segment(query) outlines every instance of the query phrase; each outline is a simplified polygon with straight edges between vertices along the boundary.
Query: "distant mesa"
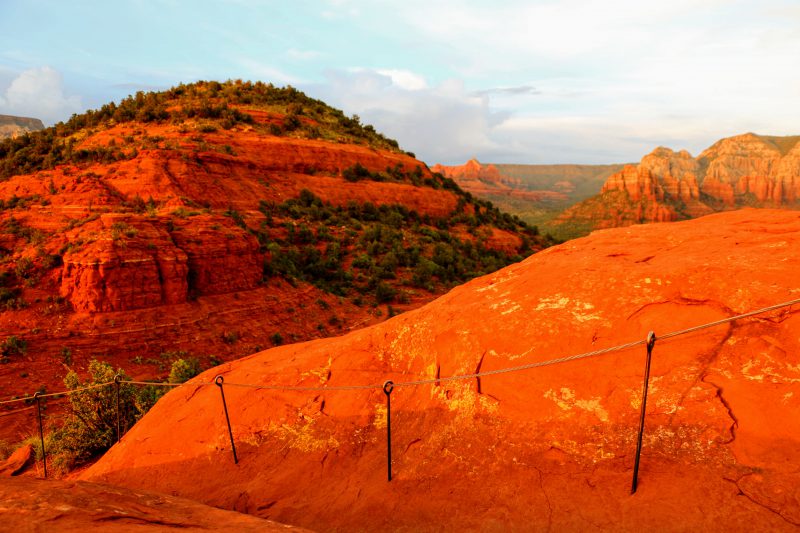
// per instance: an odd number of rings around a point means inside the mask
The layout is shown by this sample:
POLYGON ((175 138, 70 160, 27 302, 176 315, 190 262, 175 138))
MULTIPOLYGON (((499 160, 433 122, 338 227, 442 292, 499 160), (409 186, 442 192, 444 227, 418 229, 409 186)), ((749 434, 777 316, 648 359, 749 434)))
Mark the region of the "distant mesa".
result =
POLYGON ((716 212, 746 207, 799 208, 800 201, 800 136, 777 137, 747 133, 718 141, 695 158, 685 150, 677 152, 661 146, 644 157, 638 165, 628 165, 608 178, 599 194, 572 207, 560 216, 557 224, 578 227, 585 233, 594 229, 624 226, 641 223, 683 220, 716 212))
POLYGON ((528 165, 506 164, 483 164, 473 158, 463 165, 449 166, 437 164, 430 169, 434 172, 438 172, 454 180, 466 191, 480 197, 484 197, 494 201, 505 196, 535 202, 556 203, 567 202, 576 195, 582 199, 598 191, 603 179, 623 165, 528 165))
POLYGON ((41 120, 36 118, 22 117, 0 114, 0 139, 9 138, 15 138, 26 133, 45 129, 41 120))
POLYGON ((576 203, 599 193, 608 177, 624 168, 623 164, 601 165, 586 165, 568 164, 546 165, 506 164, 483 164, 473 158, 465 164, 456 166, 434 165, 431 170, 442 174, 454 180, 466 191, 480 198, 489 200, 502 209, 518 216, 527 223, 538 226, 542 232, 550 232, 562 239, 572 237, 569 231, 562 232, 562 226, 554 227, 551 222, 566 209, 576 203))

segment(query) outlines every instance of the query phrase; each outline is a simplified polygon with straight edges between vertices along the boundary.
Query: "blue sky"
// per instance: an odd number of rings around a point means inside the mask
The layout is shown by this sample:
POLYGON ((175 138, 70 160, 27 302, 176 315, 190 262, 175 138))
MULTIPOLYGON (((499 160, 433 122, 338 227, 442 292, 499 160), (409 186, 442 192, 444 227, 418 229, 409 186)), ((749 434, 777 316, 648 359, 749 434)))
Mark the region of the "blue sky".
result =
POLYGON ((800 134, 800 4, 795 1, 654 0, 466 1, 297 0, 284 2, 260 0, 108 0, 104 1, 0 0, 0 113, 40 117, 49 124, 139 90, 159 89, 199 79, 255 79, 293 85, 372 124, 429 163, 460 163, 471 157, 488 162, 545 163, 602 163, 635 161, 660 144, 697 153, 719 138, 749 131, 779 135, 800 134))

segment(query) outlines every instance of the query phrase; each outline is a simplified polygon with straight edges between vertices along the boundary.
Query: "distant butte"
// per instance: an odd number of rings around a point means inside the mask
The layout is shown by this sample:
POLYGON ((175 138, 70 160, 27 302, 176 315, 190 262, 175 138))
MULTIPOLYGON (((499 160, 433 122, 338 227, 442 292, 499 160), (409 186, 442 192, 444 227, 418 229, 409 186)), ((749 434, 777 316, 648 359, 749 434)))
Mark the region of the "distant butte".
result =
POLYGON ((685 151, 675 152, 669 148, 659 147, 643 158, 638 166, 630 165, 608 178, 600 194, 576 205, 564 212, 557 221, 560 225, 577 227, 584 233, 594 229, 624 226, 639 223, 683 220, 711 213, 744 207, 774 207, 796 209, 800 204, 800 136, 778 137, 749 133, 720 140, 695 158, 685 151))
POLYGON ((7 138, 15 138, 30 132, 44 129, 44 125, 40 119, 35 118, 4 115, 0 114, 0 140, 7 138))

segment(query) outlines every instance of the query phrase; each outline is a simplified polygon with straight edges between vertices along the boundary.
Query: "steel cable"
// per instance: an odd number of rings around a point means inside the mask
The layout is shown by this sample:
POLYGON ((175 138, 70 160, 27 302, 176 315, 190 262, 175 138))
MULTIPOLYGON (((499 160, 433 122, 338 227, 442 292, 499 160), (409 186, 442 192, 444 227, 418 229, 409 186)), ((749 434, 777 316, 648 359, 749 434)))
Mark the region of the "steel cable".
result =
MULTIPOLYGON (((441 383, 460 380, 472 379, 548 366, 606 354, 646 344, 646 340, 640 340, 588 352, 510 367, 473 373, 393 383, 395 387, 407 387, 441 383)), ((226 382, 224 386, 246 388, 258 390, 323 392, 328 391, 344 391, 382 389, 383 384, 336 386, 292 386, 233 383, 226 382)), ((779 309, 800 303, 800 298, 700 325, 659 335, 658 340, 662 341, 668 339, 779 309)), ((123 380, 119 383, 150 386, 174 387, 187 386, 207 386, 215 384, 208 382, 175 383, 123 380)), ((112 385, 115 381, 110 381, 73 390, 37 395, 40 398, 68 395, 112 385)), ((34 395, 16 399, 0 401, 0 405, 23 401, 34 400, 34 395)))
POLYGON ((764 313, 797 304, 800 304, 800 299, 796 299, 790 301, 749 312, 719 320, 714 322, 692 327, 658 336, 658 340, 663 340, 677 336, 686 334, 737 320, 748 317, 764 313))
MULTIPOLYGON (((96 384, 72 390, 66 391, 43 394, 39 394, 37 398, 43 398, 60 396, 69 395, 89 390, 101 388, 113 384, 113 380, 105 383, 96 384)), ((0 401, 0 405, 36 399, 33 395, 29 396, 10 400, 0 401)))

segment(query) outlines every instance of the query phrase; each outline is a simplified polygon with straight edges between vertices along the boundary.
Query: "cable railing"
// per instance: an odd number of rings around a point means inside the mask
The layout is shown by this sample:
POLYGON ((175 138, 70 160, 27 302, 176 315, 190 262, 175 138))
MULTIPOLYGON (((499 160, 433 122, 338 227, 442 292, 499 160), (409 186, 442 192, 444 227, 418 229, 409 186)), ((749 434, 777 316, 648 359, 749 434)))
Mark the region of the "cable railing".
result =
MULTIPOLYGON (((47 478, 41 408, 41 398, 61 397, 110 386, 114 386, 116 390, 116 416, 117 420, 116 437, 118 443, 122 436, 120 422, 120 385, 149 386, 176 388, 185 386, 200 387, 215 385, 220 391, 234 462, 238 462, 233 433, 223 387, 246 388, 256 390, 303 392, 323 392, 381 390, 387 397, 387 480, 392 481, 391 431, 391 395, 395 388, 413 387, 438 384, 461 380, 469 380, 560 364, 613 353, 644 345, 647 350, 639 426, 631 492, 636 493, 638 481, 638 471, 644 427, 651 357, 656 341, 663 341, 762 314, 800 304, 799 298, 733 316, 656 336, 654 332, 649 332, 647 338, 596 350, 513 366, 473 373, 397 382, 387 380, 381 383, 330 386, 324 385, 314 386, 240 383, 225 382, 223 375, 217 375, 212 382, 192 380, 182 383, 130 380, 123 379, 121 375, 115 376, 114 380, 65 391, 50 393, 36 393, 29 396, 0 401, 0 405, 35 401, 44 463, 44 474, 47 478)), ((532 350, 528 350, 519 356, 527 355, 532 350)), ((26 408, 12 412, 20 412, 30 409, 26 408)))

